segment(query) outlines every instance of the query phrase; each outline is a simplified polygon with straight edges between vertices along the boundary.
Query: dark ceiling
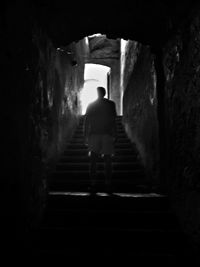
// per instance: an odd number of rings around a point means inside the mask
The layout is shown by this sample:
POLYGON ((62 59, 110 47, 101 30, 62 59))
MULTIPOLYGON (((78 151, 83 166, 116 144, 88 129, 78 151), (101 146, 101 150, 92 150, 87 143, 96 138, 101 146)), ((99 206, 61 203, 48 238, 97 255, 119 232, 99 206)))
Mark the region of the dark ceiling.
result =
POLYGON ((155 45, 162 45, 177 28, 188 15, 195 4, 194 0, 186 2, 181 1, 177 2, 173 1, 147 1, 142 0, 138 1, 116 1, 112 4, 108 1, 94 1, 90 4, 83 1, 55 1, 46 2, 42 1, 35 2, 30 5, 25 2, 22 4, 8 5, 7 14, 12 13, 9 17, 9 23, 14 25, 16 21, 21 19, 21 25, 26 24, 26 20, 32 20, 38 24, 53 42, 55 46, 64 46, 73 41, 77 41, 88 35, 96 33, 106 34, 108 38, 120 38, 136 40, 144 44, 155 45))
POLYGON ((151 44, 155 42, 163 43, 182 21, 187 15, 195 2, 190 1, 186 2, 182 1, 178 2, 174 1, 147 1, 142 0, 138 1, 116 1, 112 4, 108 1, 93 1, 90 5, 85 2, 78 1, 70 5, 68 1, 60 3, 55 1, 49 5, 41 4, 35 5, 37 15, 41 25, 45 28, 53 40, 59 44, 67 43, 69 38, 72 40, 78 40, 87 35, 97 33, 107 34, 108 37, 113 38, 120 37, 126 39, 131 39, 139 41, 143 43, 151 44))

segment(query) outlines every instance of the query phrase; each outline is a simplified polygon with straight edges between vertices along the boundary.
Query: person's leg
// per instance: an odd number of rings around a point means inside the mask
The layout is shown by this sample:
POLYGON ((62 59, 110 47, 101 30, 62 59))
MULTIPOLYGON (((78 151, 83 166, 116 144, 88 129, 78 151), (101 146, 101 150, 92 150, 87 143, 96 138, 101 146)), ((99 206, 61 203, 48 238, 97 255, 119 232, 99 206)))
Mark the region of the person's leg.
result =
POLYGON ((112 162, 111 155, 107 154, 108 155, 104 155, 105 171, 105 182, 106 188, 109 192, 111 188, 112 169, 112 162))
POLYGON ((97 166, 97 161, 100 149, 99 135, 90 135, 88 141, 88 148, 90 152, 89 151, 90 159, 90 167, 89 171, 90 179, 90 186, 92 191, 94 191, 94 186, 96 185, 97 173, 96 164, 97 166))
POLYGON ((96 169, 97 164, 98 154, 92 151, 91 150, 90 159, 90 183, 92 188, 94 188, 94 187, 96 184, 97 173, 95 172, 97 172, 96 169))
POLYGON ((102 141, 103 139, 102 154, 104 154, 104 158, 105 174, 105 180, 106 190, 110 192, 111 188, 112 169, 112 154, 114 154, 114 146, 113 137, 109 135, 104 135, 102 141))

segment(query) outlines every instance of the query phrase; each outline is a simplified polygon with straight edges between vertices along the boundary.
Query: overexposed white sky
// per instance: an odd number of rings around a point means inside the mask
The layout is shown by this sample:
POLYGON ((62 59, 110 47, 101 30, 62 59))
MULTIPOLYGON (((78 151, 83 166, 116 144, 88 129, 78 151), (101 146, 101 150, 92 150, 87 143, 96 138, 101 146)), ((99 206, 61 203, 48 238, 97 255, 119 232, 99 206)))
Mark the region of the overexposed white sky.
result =
MULTIPOLYGON (((106 90, 107 92, 107 74, 110 70, 110 68, 109 67, 97 64, 85 64, 84 80, 85 80, 84 86, 81 92, 81 97, 82 113, 84 116, 88 104, 96 100, 97 98, 97 93, 96 88, 99 86, 103 86, 106 90)), ((107 98, 107 93, 106 96, 107 98)))
POLYGON ((91 79, 95 79, 99 81, 100 85, 101 86, 105 87, 107 90, 107 74, 110 70, 110 68, 109 67, 97 64, 85 64, 85 68, 84 79, 86 80, 91 79))

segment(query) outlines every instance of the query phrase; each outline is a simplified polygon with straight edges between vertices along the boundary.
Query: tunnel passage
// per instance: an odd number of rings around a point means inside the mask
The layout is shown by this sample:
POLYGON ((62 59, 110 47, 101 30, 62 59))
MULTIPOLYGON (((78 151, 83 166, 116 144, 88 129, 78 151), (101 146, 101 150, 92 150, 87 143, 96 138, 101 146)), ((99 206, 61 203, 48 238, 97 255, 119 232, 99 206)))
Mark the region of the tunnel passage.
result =
POLYGON ((74 112, 78 115, 83 115, 89 102, 95 99, 95 95, 98 84, 104 86, 107 90, 107 98, 114 101, 116 106, 117 115, 123 116, 122 122, 126 132, 131 142, 135 144, 143 164, 154 183, 159 183, 159 160, 158 133, 159 129, 158 125, 157 108, 157 102, 156 73, 154 61, 154 55, 152 54, 150 46, 143 45, 136 41, 120 39, 110 39, 104 34, 93 34, 69 45, 61 48, 57 48, 57 52, 60 62, 64 62, 68 58, 72 61, 76 61, 76 66, 72 66, 71 77, 72 83, 69 82, 69 73, 66 68, 61 79, 65 79, 64 97, 69 100, 64 104, 73 106, 74 100, 69 98, 69 94, 75 95, 77 100, 77 108, 74 112), (84 94, 88 91, 89 95, 84 94))
MULTIPOLYGON (((93 6, 83 4, 83 13, 74 13, 75 7, 72 3, 67 6, 56 3, 43 4, 37 3, 31 5, 19 4, 7 5, 6 14, 8 28, 5 39, 6 63, 6 68, 12 75, 12 79, 16 86, 10 90, 15 97, 10 97, 8 89, 6 98, 10 104, 9 117, 13 118, 13 113, 17 117, 8 121, 14 121, 17 125, 17 140, 26 140, 21 149, 22 157, 29 158, 23 155, 31 154, 27 151, 32 151, 37 155, 30 158, 30 162, 37 159, 46 162, 55 157, 62 151, 64 136, 70 139, 71 135, 77 124, 80 104, 78 91, 83 85, 84 64, 78 65, 74 55, 76 43, 86 36, 95 44, 98 36, 91 36, 96 32, 107 34, 109 40, 115 40, 116 45, 123 38, 127 40, 135 40, 145 45, 149 45, 160 62, 154 66, 162 66, 162 53, 159 52, 170 37, 171 33, 177 29, 179 22, 189 10, 189 4, 184 3, 180 6, 174 3, 173 9, 170 5, 156 1, 152 3, 142 1, 138 3, 132 3, 133 6, 115 4, 115 12, 111 15, 109 7, 105 8, 103 15, 100 11, 92 12, 93 6), (19 120, 19 116, 23 116, 23 127, 19 120), (62 46, 68 46, 69 50, 63 51, 62 46), (19 81, 18 77, 25 77, 24 82, 19 81), (81 26, 74 22, 79 18, 81 26), (12 43, 16 44, 16 50, 13 49, 12 43), (67 78, 63 74, 66 70, 68 74, 67 78), (55 57, 57 62, 54 67, 55 57), (23 99, 23 105, 19 105, 23 99)), ((166 141, 162 139, 164 135, 163 105, 164 91, 161 87, 158 91, 158 106, 162 112, 158 112, 159 122, 163 124, 162 133, 159 137, 161 145, 166 141)), ((153 111, 156 100, 152 91, 146 100, 151 106, 149 116, 156 117, 153 111)), ((120 99, 118 111, 125 113, 123 109, 123 94, 117 94, 120 99)), ((144 155, 144 146, 138 145, 139 152, 144 155)), ((150 142, 150 150, 155 151, 154 142, 150 142)), ((149 166, 153 166, 149 161, 143 156, 144 161, 149 166)), ((143 124, 137 124, 138 129, 142 130, 143 124)), ((127 132, 131 132, 130 125, 126 126, 127 132)), ((124 66, 116 67, 120 72, 124 66)), ((127 114, 131 114, 131 104, 127 114)), ((28 164, 22 163, 21 169, 28 164)), ((120 52, 116 49, 115 57, 120 52)), ((123 87, 122 80, 118 84, 123 87)), ((163 81, 158 85, 163 87, 163 81)), ((150 136, 155 136, 152 130, 150 136)), ((163 73, 159 74, 162 80, 163 73)), ((99 63, 97 57, 95 64, 99 63)), ((163 148, 161 155, 165 153, 163 148)))
MULTIPOLYGON (((54 3, 31 8, 26 5, 9 5, 6 15, 8 27, 4 41, 3 58, 5 62, 5 67, 9 74, 6 80, 13 83, 7 83, 7 90, 3 92, 5 96, 4 105, 5 128, 10 130, 4 138, 10 146, 5 145, 4 162, 5 174, 2 180, 10 188, 17 188, 16 183, 21 188, 27 203, 34 203, 31 212, 36 210, 43 187, 41 171, 43 164, 62 151, 64 137, 73 131, 77 125, 79 110, 78 88, 83 85, 83 79, 74 80, 75 76, 83 77, 75 61, 69 53, 65 62, 57 60, 56 68, 48 68, 58 56, 55 48, 70 44, 79 40, 96 32, 106 33, 109 39, 121 38, 135 40, 145 45, 150 45, 156 60, 155 65, 157 77, 157 97, 159 128, 159 146, 164 146, 159 151, 160 157, 168 153, 164 171, 171 186, 169 189, 175 200, 179 216, 182 217, 183 225, 197 241, 199 216, 197 186, 198 188, 199 144, 199 114, 198 110, 199 44, 198 34, 199 30, 199 19, 198 8, 194 9, 190 16, 192 2, 172 5, 161 2, 144 4, 143 0, 133 8, 116 4, 111 20, 109 8, 106 9, 102 21, 102 14, 92 13, 89 8, 79 15, 54 3), (62 71, 62 63, 68 71, 68 84, 72 85, 76 82, 75 91, 69 90, 67 96, 64 96, 64 81, 62 71), (78 17, 83 24, 74 24, 78 17), (15 175, 11 174, 11 165, 15 171, 15 175), (58 90, 54 90, 55 79, 58 90), (35 33, 36 24, 40 29, 35 33)), ((152 108, 155 103, 154 93, 150 92, 148 101, 144 96, 139 99, 147 101, 152 108)), ((143 59, 149 55, 145 52, 138 62, 142 65, 143 59)), ((142 154, 144 147, 138 147, 142 154)), ((130 124, 126 129, 130 133, 130 124)), ((150 147, 156 144, 150 141, 150 147)), ((153 112, 149 112, 150 116, 154 117, 153 112)), ((139 129, 143 125, 137 125, 139 129)), ((151 131, 151 137, 155 133, 151 131)))

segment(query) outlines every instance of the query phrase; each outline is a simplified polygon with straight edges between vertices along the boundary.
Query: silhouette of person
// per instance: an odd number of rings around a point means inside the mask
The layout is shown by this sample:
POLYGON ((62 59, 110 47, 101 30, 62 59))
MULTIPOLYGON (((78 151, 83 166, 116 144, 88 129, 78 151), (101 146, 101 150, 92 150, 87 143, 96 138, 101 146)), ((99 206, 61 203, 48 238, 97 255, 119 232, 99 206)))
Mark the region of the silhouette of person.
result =
POLYGON ((111 158, 114 153, 114 143, 117 138, 116 123, 116 108, 114 102, 105 98, 106 91, 104 87, 97 87, 98 99, 87 106, 85 117, 84 131, 85 142, 88 146, 89 153, 90 159, 90 174, 91 186, 90 188, 92 192, 95 192, 97 173, 96 169, 97 165, 97 160, 100 155, 104 158, 105 176, 105 183, 107 192, 110 192, 111 188, 112 166, 111 158))

